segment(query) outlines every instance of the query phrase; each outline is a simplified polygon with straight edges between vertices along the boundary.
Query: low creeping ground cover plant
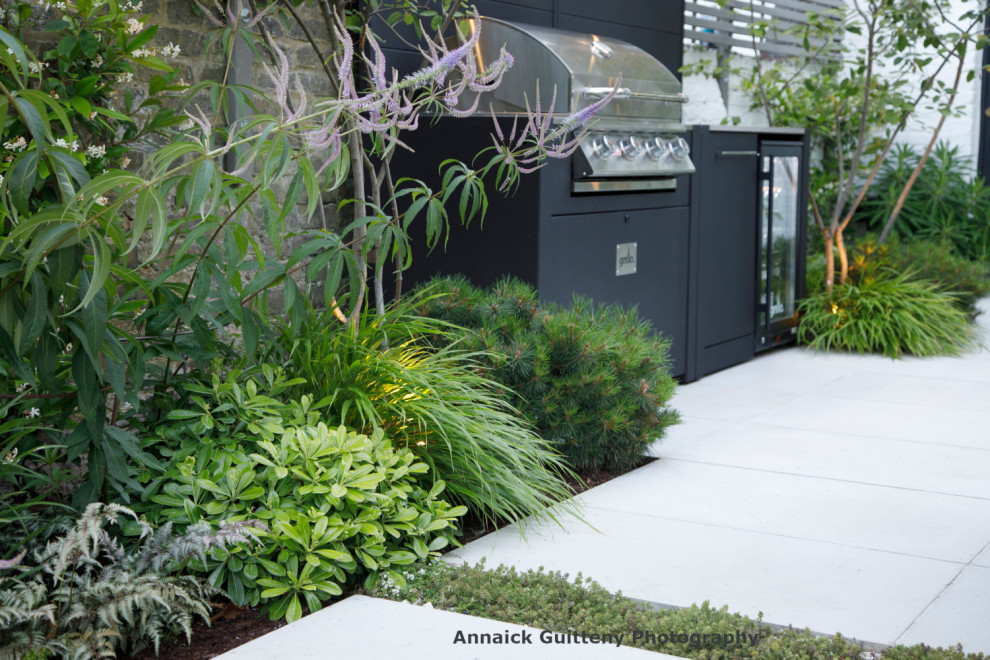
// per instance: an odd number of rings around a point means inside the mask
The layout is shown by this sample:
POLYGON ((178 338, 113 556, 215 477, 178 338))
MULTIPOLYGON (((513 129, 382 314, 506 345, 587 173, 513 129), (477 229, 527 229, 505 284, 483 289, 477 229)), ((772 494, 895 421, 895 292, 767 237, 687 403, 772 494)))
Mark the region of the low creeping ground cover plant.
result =
POLYGON ((867 656, 879 660, 986 660, 982 653, 966 653, 959 647, 944 649, 922 645, 893 647, 869 656, 862 645, 841 635, 823 636, 791 628, 775 628, 762 622, 762 613, 756 619, 729 612, 727 605, 717 609, 706 602, 683 608, 663 609, 608 591, 594 581, 579 574, 573 578, 558 571, 533 570, 521 571, 503 565, 489 570, 483 560, 474 566, 464 564, 455 566, 438 560, 403 568, 403 583, 380 580, 371 595, 421 605, 427 604, 445 610, 562 633, 622 635, 621 645, 701 660, 861 660, 867 656))

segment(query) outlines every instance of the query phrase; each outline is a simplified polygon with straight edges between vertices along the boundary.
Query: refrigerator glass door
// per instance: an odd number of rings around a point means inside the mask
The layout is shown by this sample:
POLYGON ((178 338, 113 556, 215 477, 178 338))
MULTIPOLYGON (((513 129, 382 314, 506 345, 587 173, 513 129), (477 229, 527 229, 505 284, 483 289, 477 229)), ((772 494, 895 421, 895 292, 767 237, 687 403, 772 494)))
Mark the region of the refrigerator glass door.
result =
POLYGON ((757 349, 768 348, 784 339, 780 333, 796 326, 799 226, 801 164, 799 156, 773 153, 787 149, 763 149, 761 188, 758 332, 757 349))

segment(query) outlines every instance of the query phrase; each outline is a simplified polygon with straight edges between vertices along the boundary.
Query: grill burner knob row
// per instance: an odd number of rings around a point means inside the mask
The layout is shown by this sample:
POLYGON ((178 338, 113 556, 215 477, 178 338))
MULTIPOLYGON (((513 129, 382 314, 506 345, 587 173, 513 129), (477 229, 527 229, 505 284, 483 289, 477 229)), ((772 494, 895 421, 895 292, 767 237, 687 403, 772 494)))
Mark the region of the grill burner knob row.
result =
POLYGON ((634 160, 642 151, 642 143, 636 136, 628 136, 619 141, 619 145, 620 151, 623 157, 628 160, 634 160))
POLYGON ((690 154, 690 146, 684 138, 678 137, 670 142, 669 146, 671 157, 676 160, 682 160, 690 154))
POLYGON ((595 154, 600 158, 605 159, 612 155, 615 151, 616 147, 614 140, 609 135, 603 135, 594 139, 592 143, 592 148, 595 154))
POLYGON ((645 145, 647 156, 655 161, 661 160, 667 153, 669 148, 667 143, 661 138, 657 137, 653 137, 646 140, 645 145))

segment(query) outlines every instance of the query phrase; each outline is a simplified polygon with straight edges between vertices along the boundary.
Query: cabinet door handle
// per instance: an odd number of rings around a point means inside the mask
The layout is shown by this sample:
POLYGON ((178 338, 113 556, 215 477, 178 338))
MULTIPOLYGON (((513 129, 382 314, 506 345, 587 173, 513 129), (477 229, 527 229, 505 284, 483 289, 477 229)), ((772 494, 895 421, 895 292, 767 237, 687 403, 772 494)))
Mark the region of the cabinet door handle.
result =
POLYGON ((724 157, 757 157, 761 154, 757 151, 753 150, 747 151, 721 151, 717 152, 717 156, 724 157))

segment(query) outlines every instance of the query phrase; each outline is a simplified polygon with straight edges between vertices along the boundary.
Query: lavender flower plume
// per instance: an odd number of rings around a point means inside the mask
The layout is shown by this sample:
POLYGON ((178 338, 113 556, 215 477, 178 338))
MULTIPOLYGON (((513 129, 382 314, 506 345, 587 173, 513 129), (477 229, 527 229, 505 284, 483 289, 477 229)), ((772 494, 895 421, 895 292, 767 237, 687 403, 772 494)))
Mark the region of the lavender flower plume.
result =
POLYGON ((0 560, 0 570, 12 568, 18 566, 24 558, 26 554, 26 548, 12 558, 8 560, 0 560))
POLYGON ((476 10, 473 17, 474 29, 469 39, 463 44, 453 50, 448 50, 441 40, 435 42, 427 37, 428 52, 423 53, 429 64, 425 67, 407 76, 404 80, 416 87, 424 87, 432 82, 438 85, 444 84, 447 76, 473 49, 480 37, 480 16, 476 10))

